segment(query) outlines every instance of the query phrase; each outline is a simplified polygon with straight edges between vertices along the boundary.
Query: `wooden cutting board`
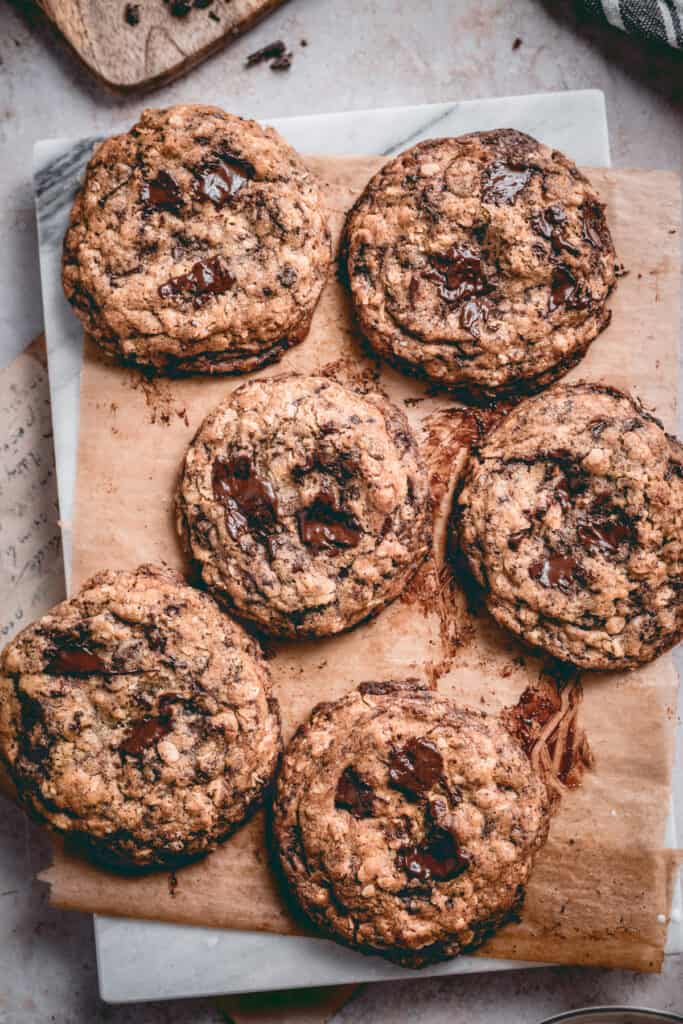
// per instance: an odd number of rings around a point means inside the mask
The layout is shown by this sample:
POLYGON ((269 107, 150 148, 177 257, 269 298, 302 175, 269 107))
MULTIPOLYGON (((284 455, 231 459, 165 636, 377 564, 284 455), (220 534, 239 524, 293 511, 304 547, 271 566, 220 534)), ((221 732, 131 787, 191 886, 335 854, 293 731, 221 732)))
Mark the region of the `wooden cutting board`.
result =
POLYGON ((171 12, 171 4, 161 0, 132 0, 140 19, 137 24, 129 24, 126 18, 127 0, 38 0, 39 5, 83 62, 104 84, 121 91, 141 90, 167 82, 179 76, 236 36, 244 32, 264 16, 282 4, 285 0, 215 0, 207 7, 193 7, 185 17, 176 17, 171 12))

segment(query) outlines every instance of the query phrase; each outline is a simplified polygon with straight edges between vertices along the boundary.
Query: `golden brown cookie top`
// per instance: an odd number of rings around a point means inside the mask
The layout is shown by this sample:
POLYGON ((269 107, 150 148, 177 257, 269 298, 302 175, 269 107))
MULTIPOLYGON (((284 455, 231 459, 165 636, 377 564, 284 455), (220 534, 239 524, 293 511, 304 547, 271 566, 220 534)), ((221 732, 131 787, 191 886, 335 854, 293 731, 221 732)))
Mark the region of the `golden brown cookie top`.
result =
POLYGON ((683 449, 639 403, 615 389, 592 383, 559 386, 521 403, 484 440, 473 455, 462 492, 455 505, 453 525, 474 574, 483 587, 489 609, 498 621, 531 643, 581 667, 599 669, 632 667, 650 660, 680 640, 683 630, 683 449))
POLYGON ((379 392, 358 393, 327 378, 292 375, 248 382, 234 391, 228 400, 207 417, 188 450, 178 492, 178 528, 207 585, 242 617, 253 620, 268 632, 285 636, 326 635, 344 630, 382 607, 402 590, 428 552, 431 534, 431 515, 427 475, 404 414, 379 392))
POLYGON ((496 718, 458 706, 435 692, 409 683, 367 683, 334 704, 320 705, 300 729, 286 751, 278 781, 274 809, 274 834, 284 875, 294 896, 309 916, 334 937, 369 952, 380 952, 409 966, 420 966, 476 947, 519 907, 535 856, 547 837, 549 815, 546 790, 521 748, 496 718))
POLYGON ((572 366, 609 319, 604 303, 615 281, 614 250, 601 203, 588 181, 568 158, 518 131, 503 129, 420 143, 386 164, 372 179, 348 216, 345 246, 348 273, 354 304, 362 328, 377 351, 404 368, 465 391, 495 395, 514 390, 538 390, 572 366))
POLYGON ((133 572, 102 572, 87 582, 77 596, 61 604, 17 636, 5 649, 0 660, 0 751, 27 810, 58 831, 81 840, 92 857, 117 867, 143 867, 178 863, 208 851, 237 828, 259 800, 276 767, 281 745, 277 704, 272 698, 265 663, 243 629, 220 611, 210 597, 188 586, 175 571, 144 565, 133 572))
POLYGON ((295 151, 273 130, 209 106, 190 105, 147 111, 129 132, 106 140, 96 148, 75 202, 64 246, 63 277, 65 292, 85 327, 109 352, 128 361, 167 371, 244 372, 279 357, 288 345, 304 338, 330 265, 330 243, 320 188, 295 151))

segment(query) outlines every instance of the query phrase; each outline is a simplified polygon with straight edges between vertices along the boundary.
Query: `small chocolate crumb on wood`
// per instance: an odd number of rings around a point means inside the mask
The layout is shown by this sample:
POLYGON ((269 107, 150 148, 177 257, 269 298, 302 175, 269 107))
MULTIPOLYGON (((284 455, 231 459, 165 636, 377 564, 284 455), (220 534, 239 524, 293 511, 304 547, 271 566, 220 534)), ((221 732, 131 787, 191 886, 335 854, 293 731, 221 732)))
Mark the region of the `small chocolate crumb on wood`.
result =
POLYGON ((516 37, 513 42, 512 46, 512 50, 514 51, 518 50, 521 46, 523 41, 520 37, 516 37))
POLYGON ((192 8, 192 3, 188 0, 173 0, 169 4, 169 0, 164 0, 165 3, 170 6, 170 13, 172 16, 181 18, 187 16, 190 12, 192 8))
MULTIPOLYGON (((170 14, 175 17, 182 18, 186 17, 193 9, 205 9, 209 7, 213 4, 214 0, 163 0, 170 10, 170 14)), ((217 15, 214 20, 219 20, 217 15)))
POLYGON ((140 4, 127 3, 124 10, 124 19, 127 24, 133 27, 138 26, 140 19, 140 4))
POLYGON ((282 57, 285 53, 286 49, 285 43, 281 40, 277 40, 248 55, 245 64, 246 67, 250 67, 270 59, 282 57))

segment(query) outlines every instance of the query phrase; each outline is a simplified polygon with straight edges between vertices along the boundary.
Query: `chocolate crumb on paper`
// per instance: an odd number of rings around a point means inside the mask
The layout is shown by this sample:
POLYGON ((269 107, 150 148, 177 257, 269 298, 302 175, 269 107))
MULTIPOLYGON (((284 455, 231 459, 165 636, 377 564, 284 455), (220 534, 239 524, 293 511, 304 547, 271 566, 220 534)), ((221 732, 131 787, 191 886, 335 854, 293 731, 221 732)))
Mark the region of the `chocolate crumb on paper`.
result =
POLYGON ((169 426, 175 417, 184 421, 185 425, 189 426, 186 407, 176 399, 172 386, 166 379, 131 370, 129 382, 131 388, 142 392, 148 412, 150 425, 159 424, 165 426, 169 426))

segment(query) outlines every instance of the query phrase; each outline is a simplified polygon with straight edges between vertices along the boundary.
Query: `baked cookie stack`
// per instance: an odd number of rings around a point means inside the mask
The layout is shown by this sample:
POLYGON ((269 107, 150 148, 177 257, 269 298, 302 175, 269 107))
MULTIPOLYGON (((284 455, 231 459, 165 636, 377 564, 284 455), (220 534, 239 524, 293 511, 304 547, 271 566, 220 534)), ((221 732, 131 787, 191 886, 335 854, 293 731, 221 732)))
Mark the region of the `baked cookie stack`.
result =
MULTIPOLYGON (((407 420, 377 382, 359 389, 325 375, 297 375, 285 370, 230 386, 188 445, 175 497, 177 528, 193 570, 194 587, 169 569, 150 566, 98 574, 76 595, 12 640, 0 660, 0 751, 26 808, 99 861, 123 870, 171 866, 205 854, 229 836, 265 800, 270 808, 272 842, 285 889, 323 934, 414 968, 474 949, 519 912, 533 865, 547 838, 552 807, 544 783, 503 719, 454 702, 414 680, 367 682, 335 702, 319 704, 282 753, 279 717, 265 662, 252 635, 312 641, 352 629, 402 594, 431 551, 434 513, 426 462, 407 420)), ((630 668, 656 657, 683 636, 683 449, 637 401, 601 382, 557 383, 609 322, 608 296, 616 281, 615 252, 600 198, 572 161, 519 132, 508 129, 424 142, 390 161, 374 176, 347 215, 339 260, 360 331, 379 357, 456 398, 492 406, 453 494, 447 545, 455 586, 467 572, 495 620, 527 644, 583 670, 630 668)), ((332 263, 322 188, 299 156, 275 132, 208 106, 145 111, 135 128, 97 147, 76 200, 64 246, 64 291, 84 325, 109 357, 159 374, 245 374, 283 358, 289 346, 304 342, 332 263)))

